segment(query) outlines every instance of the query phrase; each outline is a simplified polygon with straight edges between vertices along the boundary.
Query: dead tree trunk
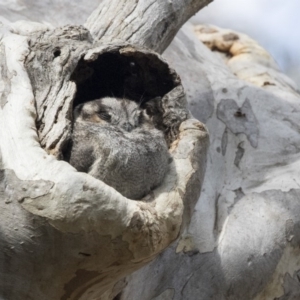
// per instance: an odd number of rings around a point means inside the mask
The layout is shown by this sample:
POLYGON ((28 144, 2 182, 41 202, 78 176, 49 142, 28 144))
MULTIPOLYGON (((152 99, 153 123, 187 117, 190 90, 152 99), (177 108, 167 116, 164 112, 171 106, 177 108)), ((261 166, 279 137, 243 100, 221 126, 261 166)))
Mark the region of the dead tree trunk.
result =
POLYGON ((186 99, 179 77, 160 56, 145 47, 158 51, 165 49, 181 26, 189 17, 210 1, 179 1, 103 1, 84 26, 70 26, 54 29, 35 23, 21 23, 2 27, 0 50, 1 87, 0 108, 0 196, 1 200, 0 241, 1 248, 0 297, 5 300, 32 299, 98 299, 121 278, 146 264, 178 237, 180 231, 189 224, 193 209, 199 195, 204 175, 208 136, 204 125, 191 117, 186 107, 186 99), (86 174, 78 172, 62 159, 70 138, 73 105, 108 94, 107 88, 118 95, 122 93, 136 101, 141 96, 148 100, 159 95, 164 113, 161 117, 159 127, 164 130, 173 160, 162 184, 149 195, 139 201, 127 199, 110 187, 86 174), (131 65, 138 68, 138 80, 132 80, 131 65))

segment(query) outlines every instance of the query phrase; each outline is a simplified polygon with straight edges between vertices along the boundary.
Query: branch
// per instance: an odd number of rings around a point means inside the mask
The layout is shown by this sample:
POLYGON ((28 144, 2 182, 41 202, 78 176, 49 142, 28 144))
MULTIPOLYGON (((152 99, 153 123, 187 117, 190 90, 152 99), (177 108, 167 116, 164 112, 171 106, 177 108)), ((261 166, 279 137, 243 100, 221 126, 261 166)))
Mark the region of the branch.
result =
POLYGON ((180 28, 188 19, 213 0, 174 0, 170 1, 166 0, 104 0, 88 19, 85 25, 90 31, 95 40, 115 41, 119 40, 129 42, 133 44, 149 48, 161 54, 169 45, 180 28))

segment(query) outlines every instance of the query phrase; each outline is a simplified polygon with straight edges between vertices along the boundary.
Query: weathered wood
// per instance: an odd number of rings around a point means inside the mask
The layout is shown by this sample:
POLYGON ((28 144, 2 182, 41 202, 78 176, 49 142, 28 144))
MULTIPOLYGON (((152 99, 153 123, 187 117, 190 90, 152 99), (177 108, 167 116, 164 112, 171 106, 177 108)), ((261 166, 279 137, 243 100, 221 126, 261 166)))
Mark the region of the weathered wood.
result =
POLYGON ((213 1, 211 0, 162 0, 158 1, 154 0, 104 0, 88 19, 84 26, 90 30, 94 40, 103 40, 106 42, 113 41, 115 42, 119 40, 151 49, 159 53, 163 52, 171 42, 174 37, 182 25, 199 10, 213 1))
POLYGON ((194 28, 184 27, 164 55, 176 69, 182 78, 183 84, 188 92, 188 100, 191 111, 208 126, 211 138, 211 143, 208 155, 207 168, 203 188, 189 227, 178 240, 153 262, 126 279, 126 287, 118 298, 123 300, 136 299, 169 299, 178 300, 191 299, 242 300, 299 299, 299 283, 300 257, 299 252, 300 234, 299 230, 300 218, 299 189, 299 158, 300 138, 298 132, 300 105, 300 97, 293 82, 280 72, 270 55, 254 41, 243 34, 210 26, 198 26, 194 28), (199 42, 193 30, 197 35, 212 51, 199 42), (200 112, 200 106, 206 113, 200 112))
POLYGON ((30 37, 30 51, 26 59, 26 65, 36 99, 37 115, 36 123, 39 134, 40 143, 46 151, 61 159, 63 158, 63 152, 69 141, 72 122, 73 107, 77 104, 107 96, 124 97, 144 103, 153 98, 160 97, 163 114, 155 117, 156 127, 164 131, 169 144, 176 138, 178 129, 181 122, 187 119, 188 114, 184 92, 177 74, 155 53, 149 50, 139 49, 127 44, 113 44, 101 45, 93 44, 89 33, 84 27, 68 26, 53 30, 41 32, 30 37))
MULTIPOLYGON (((190 117, 186 108, 185 96, 178 76, 157 54, 122 44, 106 45, 94 43, 88 31, 82 27, 69 26, 54 30, 34 23, 18 23, 8 28, 2 27, 1 38, 1 79, 0 86, 5 88, 1 90, 0 117, 0 151, 1 155, 0 192, 2 217, 0 223, 2 230, 0 261, 5 262, 1 269, 0 294, 3 299, 85 299, 98 298, 119 279, 146 264, 178 237, 180 231, 188 224, 204 178, 206 152, 208 147, 208 134, 203 124, 190 117), (173 159, 166 177, 160 186, 139 202, 125 198, 110 187, 86 174, 77 172, 67 163, 56 159, 61 157, 71 129, 73 101, 85 101, 79 91, 91 74, 90 64, 97 63, 100 56, 108 53, 132 58, 140 68, 147 59, 160 76, 156 84, 150 83, 153 76, 145 76, 146 97, 160 96, 165 115, 157 119, 170 141, 170 153, 173 159)), ((151 74, 145 69, 143 74, 151 74)), ((129 80, 128 85, 135 83, 129 80)))

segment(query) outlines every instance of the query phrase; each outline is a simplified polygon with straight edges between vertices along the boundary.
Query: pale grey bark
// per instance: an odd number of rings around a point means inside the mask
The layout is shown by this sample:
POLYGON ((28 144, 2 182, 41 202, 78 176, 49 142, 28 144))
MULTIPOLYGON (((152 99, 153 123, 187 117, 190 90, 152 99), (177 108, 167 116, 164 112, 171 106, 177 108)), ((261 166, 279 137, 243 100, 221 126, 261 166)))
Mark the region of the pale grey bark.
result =
MULTIPOLYGON (((127 43, 98 43, 85 27, 77 26, 67 26, 56 29, 38 23, 18 22, 2 26, 0 34, 1 48, 0 64, 1 70, 0 85, 1 89, 0 106, 0 148, 1 158, 0 191, 2 217, 0 221, 1 232, 0 245, 3 250, 0 254, 0 297, 6 300, 41 299, 100 299, 120 279, 149 262, 172 242, 189 223, 203 181, 208 140, 208 134, 204 125, 190 116, 186 108, 186 99, 179 77, 160 56, 151 51, 134 47, 127 43), (171 159, 168 173, 161 185, 138 202, 126 198, 104 183, 84 173, 78 172, 66 162, 57 159, 63 157, 63 150, 71 132, 73 102, 90 100, 80 94, 82 82, 90 77, 89 69, 96 70, 96 65, 104 54, 131 59, 139 65, 148 67, 143 69, 145 77, 143 84, 149 97, 156 93, 160 96, 164 115, 161 120, 170 146, 171 159), (151 79, 151 70, 161 76, 155 86, 151 79), (155 93, 149 89, 154 86, 155 93)), ((165 11, 158 11, 154 5, 152 13, 164 15, 165 11)), ((194 6, 194 13, 201 6, 194 6)), ((143 40, 143 31, 138 34, 143 40)), ((99 74, 106 73, 100 69, 99 74)))
MULTIPOLYGON (((293 82, 279 71, 276 64, 265 50, 254 41, 241 34, 219 28, 199 26, 195 33, 188 28, 181 30, 164 56, 180 75, 187 94, 189 108, 195 117, 206 124, 209 129, 211 144, 208 156, 206 175, 200 198, 193 213, 191 224, 167 250, 160 254, 156 260, 136 273, 109 286, 99 299, 154 300, 165 300, 208 299, 295 300, 299 298, 300 289, 299 278, 300 262, 299 243, 299 148, 299 95, 293 82), (206 49, 199 39, 213 50, 206 49)), ((22 289, 26 298, 35 287, 31 283, 42 279, 45 283, 37 293, 48 287, 54 278, 48 279, 49 260, 55 269, 60 266, 59 273, 63 275, 71 255, 80 267, 89 259, 90 249, 97 253, 96 264, 88 269, 70 271, 75 279, 60 289, 70 292, 78 283, 93 277, 102 280, 94 271, 101 266, 105 253, 100 251, 98 243, 101 229, 106 228, 106 223, 98 223, 97 214, 110 206, 99 205, 99 198, 95 199, 93 207, 87 206, 90 220, 77 226, 75 220, 78 211, 70 210, 69 214, 75 221, 65 231, 75 228, 92 228, 94 223, 99 224, 97 232, 81 233, 65 233, 48 225, 47 219, 29 213, 12 200, 28 197, 29 207, 33 207, 30 198, 38 199, 53 189, 51 182, 35 180, 34 184, 17 178, 8 171, 1 172, 0 196, 5 191, 7 205, 2 202, 1 244, 2 248, 1 269, 5 271, 10 261, 12 274, 18 273, 29 281, 13 281, 13 286, 6 277, 1 277, 9 290, 22 289), (40 251, 32 253, 28 246, 31 242, 40 251), (54 260, 52 255, 58 251, 59 258, 54 260), (38 270, 33 267, 36 262, 40 262, 38 270), (13 189, 10 183, 17 181, 13 189), (13 261, 19 254, 21 259, 13 261), (39 226, 43 220, 45 227, 39 226)), ((57 219, 50 224, 65 225, 58 217, 67 214, 50 199, 46 205, 37 201, 37 213, 42 214, 49 202, 57 212, 57 219)), ((22 27, 11 24, 15 32, 26 34, 38 27, 23 23, 22 27)), ((109 250, 116 258, 120 256, 122 242, 119 238, 109 250)), ((54 166, 50 163, 44 169, 61 177, 62 164, 54 166)), ((83 181, 76 177, 73 195, 82 193, 83 181)), ((16 159, 17 171, 29 158, 15 156, 11 150, 12 159, 16 159)), ((111 213, 112 218, 120 210, 127 215, 128 201, 111 213)), ((1 90, 4 95, 9 95, 14 85, 6 84, 1 90)), ((37 162, 29 159, 23 175, 37 162)), ((132 253, 126 251, 120 260, 132 259, 132 253)), ((8 119, 15 124, 19 115, 14 112, 8 119)), ((121 272, 119 265, 111 263, 114 271, 121 272)), ((75 178, 69 173, 65 185, 75 178)), ((65 12, 57 12, 65 22, 65 12)), ((8 76, 13 79, 15 73, 10 69, 8 76)), ((25 84, 22 80, 17 83, 19 89, 25 84)), ((185 161, 178 167, 184 172, 185 161)), ((8 62, 1 61, 1 71, 8 62)), ((16 57, 9 62, 23 60, 16 57)), ((95 194, 100 186, 95 183, 95 194)), ((61 196, 61 204, 67 200, 61 196)), ((24 138, 21 133, 16 140, 24 138)), ((8 103, 3 96, 2 103, 8 103)), ((151 218, 153 211, 146 216, 151 218)), ((34 123, 28 126, 34 128, 34 123)))
POLYGON ((195 33, 192 27, 185 27, 177 36, 164 55, 178 71, 188 92, 189 107, 196 117, 205 122, 209 129, 211 140, 204 186, 190 225, 179 241, 177 241, 153 262, 126 279, 126 287, 118 299, 171 300, 197 299, 202 300, 212 299, 257 300, 298 299, 300 290, 299 278, 300 264, 299 246, 300 242, 299 167, 299 153, 300 143, 298 127, 300 106, 300 97, 293 82, 278 70, 277 65, 267 52, 254 41, 242 34, 210 26, 197 26, 195 33), (196 38, 195 34, 207 45, 215 51, 210 51, 196 38), (184 57, 185 64, 181 63, 184 57))
POLYGON ((203 7, 209 4, 213 0, 150 0, 146 1, 140 0, 104 0, 101 4, 91 15, 88 19, 85 25, 90 31, 92 35, 96 40, 115 41, 120 40, 151 49, 159 53, 163 52, 171 42, 174 37, 182 25, 192 16, 203 7))

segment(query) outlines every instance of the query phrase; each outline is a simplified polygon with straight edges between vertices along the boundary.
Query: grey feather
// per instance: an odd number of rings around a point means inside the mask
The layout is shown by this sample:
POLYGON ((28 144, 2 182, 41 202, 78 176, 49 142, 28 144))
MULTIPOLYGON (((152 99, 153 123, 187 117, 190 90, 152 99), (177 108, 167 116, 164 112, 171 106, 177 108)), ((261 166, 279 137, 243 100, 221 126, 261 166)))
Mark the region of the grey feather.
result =
POLYGON ((133 101, 125 99, 113 98, 106 97, 100 99, 87 102, 76 107, 74 111, 74 125, 72 137, 72 147, 70 155, 70 164, 74 166, 78 171, 86 172, 94 177, 103 181, 114 188, 126 197, 133 199, 139 199, 148 193, 162 182, 168 169, 169 157, 168 147, 163 134, 160 130, 156 129, 146 111, 140 108, 138 104, 133 101))

